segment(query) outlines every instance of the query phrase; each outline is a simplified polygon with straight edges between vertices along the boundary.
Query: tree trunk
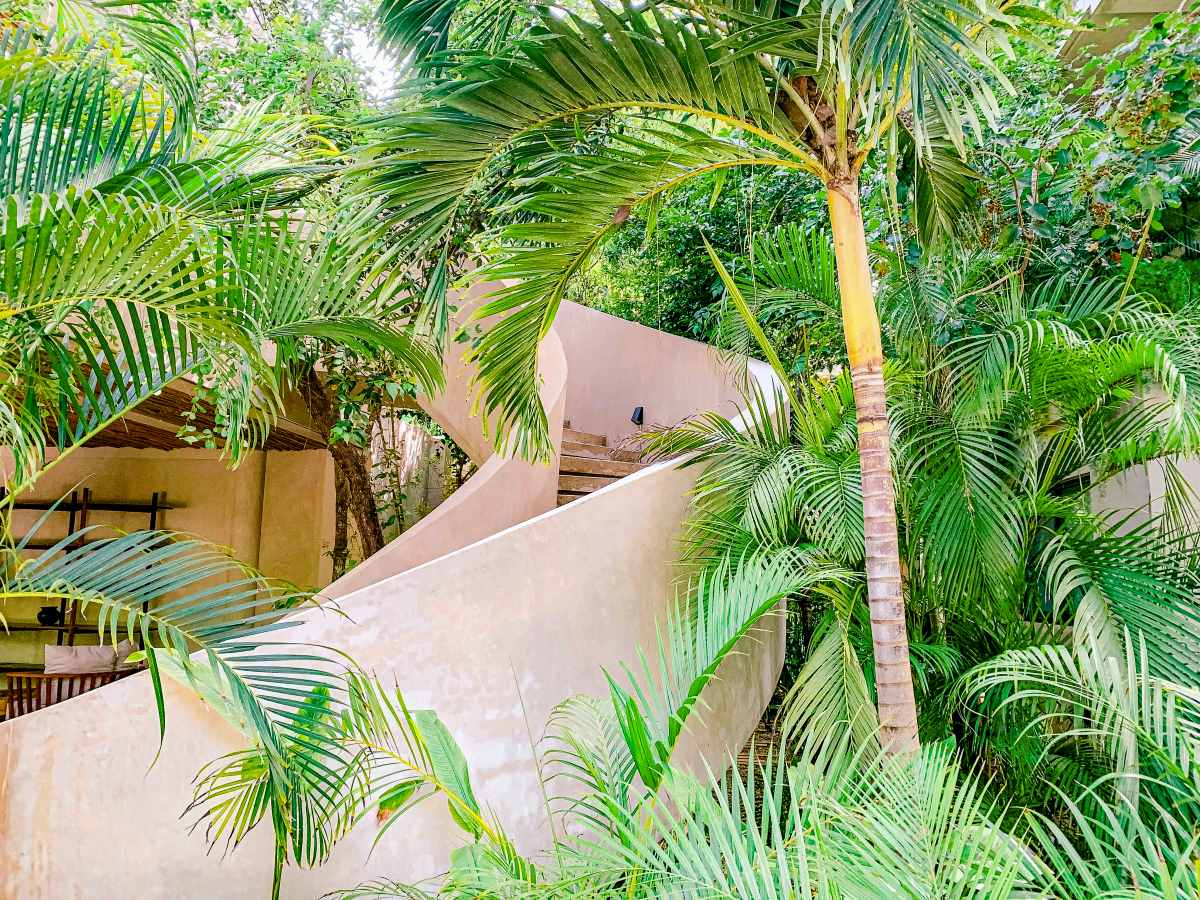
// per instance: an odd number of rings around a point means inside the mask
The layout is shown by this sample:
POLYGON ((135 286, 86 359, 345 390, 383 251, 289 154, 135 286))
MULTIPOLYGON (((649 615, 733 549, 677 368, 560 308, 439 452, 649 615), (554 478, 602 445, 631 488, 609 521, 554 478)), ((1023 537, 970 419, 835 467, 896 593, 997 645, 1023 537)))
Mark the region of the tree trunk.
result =
POLYGON ((332 574, 335 581, 345 574, 348 558, 348 525, 349 511, 347 503, 347 493, 343 478, 339 469, 335 465, 335 536, 332 551, 332 574))
POLYGON ((330 436, 336 417, 332 401, 323 383, 314 370, 310 369, 300 377, 299 389, 316 429, 324 437, 337 469, 336 489, 344 492, 344 501, 354 522, 364 559, 372 555, 384 546, 384 538, 379 520, 366 457, 361 449, 341 441, 331 441, 330 436))
POLYGON ((844 327, 856 405, 864 516, 865 558, 882 744, 888 753, 912 752, 918 748, 916 708, 909 660, 890 454, 890 437, 885 396, 881 334, 874 298, 856 178, 829 184, 828 201, 834 242, 844 327))

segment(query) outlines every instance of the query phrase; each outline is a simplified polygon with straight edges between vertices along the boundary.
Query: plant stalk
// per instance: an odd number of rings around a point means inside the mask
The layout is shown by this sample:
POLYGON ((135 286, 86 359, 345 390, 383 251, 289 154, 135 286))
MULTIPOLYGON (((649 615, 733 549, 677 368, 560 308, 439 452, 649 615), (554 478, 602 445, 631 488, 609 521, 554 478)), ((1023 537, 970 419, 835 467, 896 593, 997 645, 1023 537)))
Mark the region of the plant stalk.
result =
POLYGON ((890 435, 886 405, 881 334, 874 298, 857 179, 848 178, 829 183, 827 194, 842 305, 842 314, 856 406, 864 515, 865 565, 873 644, 881 738, 886 753, 908 753, 918 749, 917 720, 906 629, 890 449, 890 435))

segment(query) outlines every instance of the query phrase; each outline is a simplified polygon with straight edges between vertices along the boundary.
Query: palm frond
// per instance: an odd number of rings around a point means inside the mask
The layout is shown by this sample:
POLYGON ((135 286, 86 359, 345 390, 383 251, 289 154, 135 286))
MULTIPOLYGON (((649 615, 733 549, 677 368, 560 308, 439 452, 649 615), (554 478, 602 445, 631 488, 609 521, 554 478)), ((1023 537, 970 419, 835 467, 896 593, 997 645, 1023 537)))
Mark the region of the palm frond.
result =
POLYGON ((1069 817, 1065 826, 1033 811, 1027 813, 1029 842, 1047 862, 1039 886, 1046 896, 1068 900, 1088 900, 1098 897, 1188 897, 1200 890, 1200 879, 1195 866, 1198 837, 1193 816, 1181 815, 1177 806, 1155 804, 1143 815, 1136 814, 1125 800, 1110 801, 1093 791, 1086 799, 1089 810, 1085 811, 1084 804, 1065 799, 1069 817))
POLYGON ((994 82, 1011 91, 1011 87, 988 49, 989 42, 1007 43, 1006 35, 1016 23, 989 4, 968 8, 951 0, 874 0, 864 4, 833 4, 830 19, 836 23, 845 22, 848 44, 837 61, 852 70, 856 86, 869 92, 864 104, 868 133, 885 124, 888 113, 908 99, 912 135, 922 158, 931 153, 934 139, 942 135, 961 155, 965 153, 964 121, 978 138, 982 131, 977 112, 991 119, 998 110, 992 87, 994 82))
POLYGON ((922 151, 915 141, 905 141, 901 143, 908 152, 905 166, 911 174, 913 217, 918 236, 924 245, 935 248, 944 245, 949 238, 966 238, 977 225, 976 185, 981 177, 943 135, 942 129, 926 125, 926 145, 922 151))
POLYGON ((417 885, 406 884, 382 878, 363 883, 351 889, 334 891, 324 896, 326 898, 337 898, 337 900, 363 900, 363 898, 392 898, 392 900, 436 900, 439 894, 431 890, 424 889, 417 885))
POLYGON ((482 3, 470 3, 465 0, 382 0, 376 12, 383 39, 404 60, 421 72, 435 71, 451 63, 447 57, 455 51, 486 51, 497 54, 503 44, 523 26, 528 24, 528 14, 521 4, 512 0, 486 0, 482 3))
POLYGON ((651 791, 657 787, 690 714, 698 711, 703 689, 715 678, 718 668, 744 638, 790 594, 845 577, 836 569, 809 571, 799 566, 789 554, 743 560, 735 568, 727 563, 712 575, 701 575, 690 591, 686 602, 667 618, 656 649, 657 668, 642 653, 636 665, 622 667, 622 677, 607 673, 614 713, 642 783, 651 791))
POLYGON ((587 829, 612 829, 615 823, 623 822, 634 813, 638 798, 633 791, 636 765, 610 700, 577 694, 560 703, 553 711, 547 726, 547 747, 544 758, 550 779, 568 782, 567 793, 551 798, 559 807, 565 823, 576 818, 587 829))
POLYGON ((91 613, 102 641, 115 645, 123 637, 143 646, 162 734, 168 724, 161 673, 170 673, 186 686, 200 691, 246 738, 250 746, 213 764, 198 776, 196 797, 190 809, 205 824, 209 843, 235 845, 268 814, 282 853, 307 866, 323 862, 336 839, 349 827, 361 805, 363 775, 353 755, 331 738, 336 709, 347 701, 349 660, 327 650, 281 643, 278 634, 295 623, 284 619, 282 609, 307 596, 285 583, 265 578, 204 541, 149 530, 103 539, 99 526, 66 537, 45 551, 6 570, 0 585, 0 599, 31 598, 73 603, 84 622, 91 613))
POLYGON ((119 172, 173 157, 179 133, 168 131, 164 110, 153 116, 147 109, 141 86, 114 109, 110 103, 110 75, 102 66, 86 63, 48 77, 35 66, 23 83, 6 85, 2 93, 3 115, 0 124, 0 193, 27 202, 33 194, 51 193, 70 186, 93 188, 119 172), (148 118, 153 125, 142 127, 148 118))
POLYGON ((369 774, 369 796, 386 803, 389 816, 376 837, 378 841, 406 809, 436 794, 445 797, 451 817, 476 843, 456 854, 449 881, 468 891, 477 891, 479 874, 489 870, 510 881, 528 884, 537 881, 537 868, 519 853, 498 822, 488 817, 475 796, 465 756, 440 718, 430 710, 410 710, 398 688, 388 692, 373 679, 354 674, 350 680, 349 704, 341 719, 338 744, 354 752, 361 769, 369 774))
POLYGON ((179 150, 118 170, 98 182, 97 190, 103 193, 123 193, 151 202, 170 204, 186 209, 191 216, 221 225, 248 212, 288 208, 308 196, 317 186, 333 177, 339 169, 331 155, 315 138, 319 137, 322 122, 314 117, 269 112, 270 98, 243 106, 204 135, 186 154, 179 150))
POLYGON ((62 0, 52 7, 57 21, 47 24, 54 32, 66 34, 94 34, 105 31, 114 32, 131 43, 171 101, 174 128, 182 135, 189 136, 195 119, 199 93, 196 78, 196 63, 193 42, 185 26, 186 14, 177 8, 175 0, 135 0, 129 3, 117 3, 110 0, 62 0))
POLYGON ((1200 737, 1200 697, 1194 689, 1149 676, 1145 645, 1138 646, 1127 635, 1116 656, 1104 655, 1108 649, 1079 639, 1073 651, 1063 646, 1046 646, 1010 651, 976 667, 963 676, 960 693, 970 713, 990 717, 1006 714, 1011 706, 1025 706, 1035 711, 1023 727, 1030 730, 1047 730, 1051 745, 1073 741, 1097 741, 1109 758, 1117 789, 1126 802, 1136 805, 1141 797, 1157 793, 1160 785, 1169 794, 1196 799, 1200 794, 1200 771, 1197 767, 1200 737))
MULTIPOLYGON (((50 434, 27 433, 25 453, 17 454, 15 484, 23 488, 43 469, 47 438, 62 450, 77 446, 149 395, 206 361, 221 375, 236 383, 251 373, 260 358, 226 302, 233 272, 211 235, 167 209, 124 198, 69 193, 61 197, 34 197, 25 215, 11 205, 0 221, 9 252, 0 265, 0 284, 10 303, 1 320, 3 349, 12 379, 2 385, 7 408, 25 407, 48 427, 50 434)), ((231 435, 253 434, 259 413, 269 418, 278 407, 277 395, 268 390, 227 407, 231 435)), ((271 385, 264 364, 259 361, 257 383, 271 385)))
POLYGON ((346 209, 329 221, 316 219, 277 220, 260 212, 247 214, 229 233, 229 253, 244 284, 236 305, 253 325, 257 335, 276 346, 276 366, 287 367, 303 354, 303 340, 315 338, 365 354, 385 352, 393 357, 398 369, 410 373, 422 390, 435 394, 444 383, 440 357, 429 340, 405 324, 389 324, 393 312, 408 302, 401 289, 398 261, 393 253, 380 249, 378 229, 369 210, 346 209))
MULTIPOLYGON (((1187 684, 1195 677, 1195 661, 1200 650, 1200 616, 1195 605, 1197 586, 1193 572, 1152 527, 1133 528, 1124 533, 1103 529, 1086 520, 1069 523, 1047 542, 1038 560, 1043 576, 1047 601, 1056 615, 1074 614, 1077 631, 1093 645, 1105 648, 1110 655, 1119 653, 1123 631, 1141 635, 1146 644, 1151 673, 1187 684)), ((1186 540, 1176 542, 1186 547, 1186 540)))
POLYGON ((1017 577, 1021 533, 1019 496, 1029 490, 1032 474, 1025 463, 1027 455, 1015 436, 1022 434, 1020 408, 993 421, 983 421, 958 407, 946 409, 918 394, 898 403, 894 418, 898 433, 898 466, 903 482, 912 485, 912 528, 926 539, 927 565, 936 571, 950 605, 955 595, 975 596, 979 585, 988 584, 996 593, 1004 593, 1006 583, 1017 577))
POLYGON ((870 746, 877 742, 878 724, 872 693, 863 672, 863 665, 850 638, 854 605, 860 603, 861 591, 847 590, 833 593, 830 610, 813 637, 813 646, 784 701, 780 728, 781 740, 787 744, 805 743, 815 747, 830 742, 840 742, 846 734, 855 748, 870 746))
POLYGON ((518 173, 508 178, 518 189, 510 208, 516 220, 501 231, 500 253, 475 278, 516 279, 476 313, 478 319, 495 319, 471 353, 478 364, 483 419, 494 422, 499 437, 524 456, 545 453, 546 426, 536 391, 536 348, 551 324, 568 281, 635 204, 651 202, 688 177, 739 165, 771 165, 815 169, 808 152, 777 136, 794 132, 773 102, 755 62, 736 59, 706 27, 680 28, 655 7, 645 16, 618 17, 602 3, 596 3, 596 25, 574 16, 545 15, 514 57, 468 64, 429 94, 427 107, 382 122, 390 136, 379 143, 361 169, 358 190, 385 197, 392 220, 405 226, 405 252, 418 258, 445 256, 473 190, 501 163, 518 173), (570 125, 583 140, 593 122, 619 111, 647 114, 636 132, 614 133, 602 154, 574 153, 570 125), (725 123, 759 135, 768 147, 714 136, 675 119, 689 113, 703 120, 725 123))
POLYGON ((47 445, 54 444, 61 458, 165 385, 202 367, 207 379, 226 388, 219 393, 225 448, 235 462, 245 447, 260 445, 281 407, 279 376, 261 355, 264 343, 274 342, 278 371, 287 372, 305 339, 316 338, 358 350, 387 351, 428 391, 436 391, 443 382, 439 360, 430 346, 405 327, 381 325, 378 319, 396 303, 389 256, 378 254, 350 213, 319 232, 313 225, 294 230, 259 211, 229 229, 214 230, 175 208, 124 196, 68 193, 57 197, 34 196, 26 213, 12 208, 0 221, 10 252, 0 264, 0 287, 10 299, 0 323, 0 353, 8 362, 3 384, 4 430, 24 436, 14 443, 14 484, 23 488, 44 469, 47 445))
POLYGON ((499 318, 479 339, 470 353, 477 363, 482 409, 487 419, 498 417, 499 434, 512 434, 517 452, 528 456, 545 442, 545 425, 537 393, 536 350, 551 325, 572 277, 579 272, 603 241, 621 226, 621 211, 653 200, 689 178, 723 168, 746 165, 786 165, 782 159, 731 140, 711 137, 694 128, 680 124, 644 125, 638 137, 614 139, 602 155, 566 154, 556 162, 557 174, 543 177, 540 184, 556 190, 534 193, 514 201, 527 219, 505 227, 500 235, 502 243, 492 262, 477 271, 476 278, 506 282, 476 314, 476 319, 499 318))
MULTIPOLYGON (((832 242, 827 232, 815 229, 804 231, 797 223, 790 223, 755 238, 750 249, 749 271, 737 274, 736 282, 756 320, 762 323, 828 320, 837 322, 840 317, 840 297, 837 288, 832 242)), ((736 353, 749 354, 755 351, 744 316, 727 302, 722 307, 717 335, 720 345, 736 353)))
POLYGON ((560 867, 534 891, 522 892, 522 896, 611 896, 616 890, 629 897, 693 896, 774 900, 782 896, 890 896, 898 886, 915 896, 1006 898, 1030 887, 1039 869, 1024 844, 992 824, 986 792, 958 766, 951 749, 941 744, 924 749, 918 757, 884 760, 878 752, 848 752, 844 745, 824 749, 801 748, 795 765, 772 753, 765 765, 723 778, 714 786, 672 768, 663 780, 662 800, 644 817, 621 823, 619 829, 577 839, 559 848, 560 867))

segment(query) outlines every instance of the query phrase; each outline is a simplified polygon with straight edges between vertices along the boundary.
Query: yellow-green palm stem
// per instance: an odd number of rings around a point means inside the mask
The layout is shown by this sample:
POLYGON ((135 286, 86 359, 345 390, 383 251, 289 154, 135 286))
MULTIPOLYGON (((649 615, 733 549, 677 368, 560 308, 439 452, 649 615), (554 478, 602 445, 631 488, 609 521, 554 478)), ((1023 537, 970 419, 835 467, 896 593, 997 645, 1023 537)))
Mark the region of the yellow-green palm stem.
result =
POLYGON ((843 321, 856 404, 864 515, 865 565, 872 632, 881 738, 885 750, 895 753, 914 751, 918 746, 916 711, 909 659, 890 453, 890 438, 883 373, 883 357, 880 327, 874 300, 857 180, 849 178, 829 183, 827 193, 841 298, 843 321))

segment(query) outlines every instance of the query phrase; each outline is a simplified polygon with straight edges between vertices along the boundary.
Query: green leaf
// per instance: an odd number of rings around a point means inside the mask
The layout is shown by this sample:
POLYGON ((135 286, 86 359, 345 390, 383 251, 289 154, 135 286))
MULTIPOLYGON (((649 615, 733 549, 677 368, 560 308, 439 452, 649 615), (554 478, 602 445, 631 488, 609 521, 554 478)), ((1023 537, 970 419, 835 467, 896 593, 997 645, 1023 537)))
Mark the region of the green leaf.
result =
POLYGON ((415 710, 412 716, 426 748, 433 773, 446 791, 451 816, 458 825, 477 838, 482 834, 482 813, 472 788, 466 758, 445 725, 435 713, 429 710, 415 710))
POLYGON ((391 788, 382 795, 378 802, 378 811, 382 814, 392 814, 401 812, 407 807, 422 784, 421 779, 412 779, 400 783, 391 788))
POLYGON ((758 346, 777 375, 787 394, 793 409, 798 409, 800 404, 791 385, 788 373, 759 323, 747 303, 736 283, 726 269, 707 238, 703 237, 705 248, 732 301, 758 346))

